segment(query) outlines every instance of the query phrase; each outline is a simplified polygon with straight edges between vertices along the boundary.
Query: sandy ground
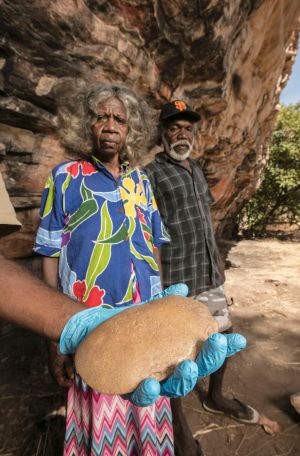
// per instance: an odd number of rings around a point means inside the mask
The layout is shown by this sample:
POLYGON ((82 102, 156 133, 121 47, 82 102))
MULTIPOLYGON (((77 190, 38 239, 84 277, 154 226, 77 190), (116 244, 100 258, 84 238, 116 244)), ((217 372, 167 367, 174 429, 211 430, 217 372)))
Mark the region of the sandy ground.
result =
MULTIPOLYGON (((264 240, 262 241, 242 241, 232 248, 229 257, 233 265, 240 267, 232 267, 226 271, 226 292, 231 304, 232 319, 235 331, 244 334, 248 340, 248 348, 231 360, 225 379, 224 392, 230 397, 236 397, 254 407, 262 414, 278 422, 281 427, 281 432, 272 436, 265 433, 260 425, 243 425, 229 418, 209 414, 205 412, 194 394, 185 400, 186 411, 193 432, 201 442, 207 456, 275 456, 300 455, 300 416, 295 413, 289 402, 289 395, 300 390, 300 244, 293 242, 281 242, 277 240, 264 240)), ((208 382, 203 382, 205 388, 208 382)))
MULTIPOLYGON (((194 393, 184 400, 184 407, 193 432, 201 442, 207 456, 300 456, 300 416, 294 412, 289 402, 289 395, 300 389, 300 243, 265 240, 261 241, 242 241, 232 248, 229 259, 236 266, 227 270, 226 290, 231 303, 232 317, 235 330, 245 335, 249 342, 247 350, 232 359, 226 375, 224 389, 227 395, 236 397, 250 404, 263 414, 280 424, 282 432, 269 436, 260 425, 244 425, 229 418, 209 414, 203 410, 200 402, 194 393)), ((4 323, 0 329, 0 407, 0 456, 59 456, 61 452, 61 443, 64 430, 64 422, 62 416, 48 416, 63 403, 63 393, 53 383, 47 373, 44 341, 28 332, 4 323)), ((207 388, 207 379, 203 383, 203 389, 207 388)))

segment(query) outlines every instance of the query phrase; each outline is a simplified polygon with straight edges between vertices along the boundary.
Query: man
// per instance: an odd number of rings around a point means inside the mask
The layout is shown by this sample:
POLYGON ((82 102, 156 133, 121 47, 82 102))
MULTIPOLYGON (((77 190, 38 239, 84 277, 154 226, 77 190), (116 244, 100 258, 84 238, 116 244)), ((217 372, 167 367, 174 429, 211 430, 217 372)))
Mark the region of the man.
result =
MULTIPOLYGON (((189 295, 207 305, 210 311, 219 323, 221 332, 232 333, 232 327, 223 286, 224 279, 214 235, 210 211, 210 206, 213 202, 213 198, 210 192, 201 168, 189 157, 193 148, 196 124, 200 118, 199 114, 194 111, 182 99, 164 104, 160 116, 160 123, 161 139, 164 149, 145 169, 150 180, 160 213, 171 238, 171 243, 163 245, 161 250, 162 275, 165 288, 173 283, 182 282, 187 284, 189 288, 189 295)), ((222 393, 222 385, 226 362, 223 367, 211 376, 210 381, 208 395, 203 405, 206 410, 215 413, 222 413, 246 423, 254 423, 258 421, 259 415, 255 410, 236 399, 228 400, 222 393)), ((172 411, 175 416, 181 416, 180 409, 180 400, 172 401, 172 411)))

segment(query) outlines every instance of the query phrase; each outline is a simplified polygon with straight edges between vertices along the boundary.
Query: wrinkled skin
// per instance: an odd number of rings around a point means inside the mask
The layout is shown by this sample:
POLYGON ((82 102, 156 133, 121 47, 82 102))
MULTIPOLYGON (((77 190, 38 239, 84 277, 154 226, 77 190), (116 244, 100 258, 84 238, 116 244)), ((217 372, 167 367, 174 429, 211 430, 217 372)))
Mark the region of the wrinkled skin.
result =
POLYGON ((93 139, 93 154, 102 161, 105 162, 109 161, 117 157, 125 144, 128 131, 127 116, 123 103, 118 98, 110 98, 98 106, 97 112, 98 116, 96 122, 91 127, 93 139))

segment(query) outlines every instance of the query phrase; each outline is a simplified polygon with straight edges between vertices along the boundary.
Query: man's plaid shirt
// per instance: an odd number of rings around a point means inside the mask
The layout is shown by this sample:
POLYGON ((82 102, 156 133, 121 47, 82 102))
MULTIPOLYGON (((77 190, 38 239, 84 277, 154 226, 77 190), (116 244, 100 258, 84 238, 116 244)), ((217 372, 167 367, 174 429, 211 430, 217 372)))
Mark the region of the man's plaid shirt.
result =
POLYGON ((145 170, 150 180, 157 203, 159 211, 171 237, 171 243, 163 245, 161 249, 161 257, 163 273, 164 287, 180 282, 189 285, 189 295, 195 295, 212 288, 219 286, 225 281, 219 267, 220 259, 215 240, 210 211, 210 205, 214 202, 201 168, 193 160, 188 159, 192 170, 192 174, 183 166, 163 152, 157 155, 154 161, 146 166, 145 170))

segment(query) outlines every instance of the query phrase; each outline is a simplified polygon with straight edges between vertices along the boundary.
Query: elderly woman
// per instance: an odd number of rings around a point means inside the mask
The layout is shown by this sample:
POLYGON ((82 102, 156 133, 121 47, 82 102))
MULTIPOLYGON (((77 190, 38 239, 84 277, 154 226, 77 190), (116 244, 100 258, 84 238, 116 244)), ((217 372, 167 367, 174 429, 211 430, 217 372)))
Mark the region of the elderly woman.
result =
MULTIPOLYGON (((128 163, 135 161, 146 148, 150 124, 150 116, 146 104, 125 87, 97 85, 93 87, 81 101, 78 118, 69 117, 70 128, 64 130, 65 141, 76 151, 86 153, 86 158, 62 164, 55 168, 49 178, 43 195, 41 211, 42 220, 38 232, 34 250, 43 256, 44 280, 53 287, 59 286, 64 293, 90 307, 101 306, 112 307, 135 303, 149 298, 161 290, 159 270, 154 257, 156 249, 168 239, 152 196, 148 180, 128 163)), ((160 397, 153 406, 141 408, 118 396, 107 396, 91 390, 76 373, 74 381, 70 382, 68 397, 64 455, 95 455, 172 454, 172 432, 170 406, 167 398, 160 397)))
MULTIPOLYGON (((80 98, 80 103, 73 102, 78 115, 71 114, 65 118, 64 139, 69 148, 78 153, 85 154, 85 158, 56 166, 49 178, 42 198, 41 223, 38 231, 34 250, 43 256, 43 275, 46 282, 89 308, 96 308, 97 319, 102 318, 101 313, 119 311, 129 305, 150 299, 161 291, 160 276, 158 265, 158 247, 169 240, 157 209, 147 177, 132 166, 146 149, 152 127, 149 109, 145 103, 125 87, 96 85, 80 98)), ((57 355, 55 346, 51 351, 58 383, 69 386, 68 397, 64 454, 75 456, 95 455, 99 456, 174 455, 170 405, 168 397, 184 395, 193 388, 203 366, 205 376, 208 369, 218 369, 225 356, 224 343, 219 352, 220 356, 215 365, 209 348, 205 356, 200 356, 199 366, 192 361, 184 361, 184 366, 179 365, 174 374, 157 388, 156 381, 146 380, 127 400, 119 396, 109 396, 93 391, 76 373, 73 381, 63 376, 67 358, 57 355), (134 404, 147 405, 157 400, 152 406, 138 407, 134 404)), ((61 352, 72 353, 72 348, 60 345, 61 352)), ((232 344, 227 356, 240 349, 232 344)))

